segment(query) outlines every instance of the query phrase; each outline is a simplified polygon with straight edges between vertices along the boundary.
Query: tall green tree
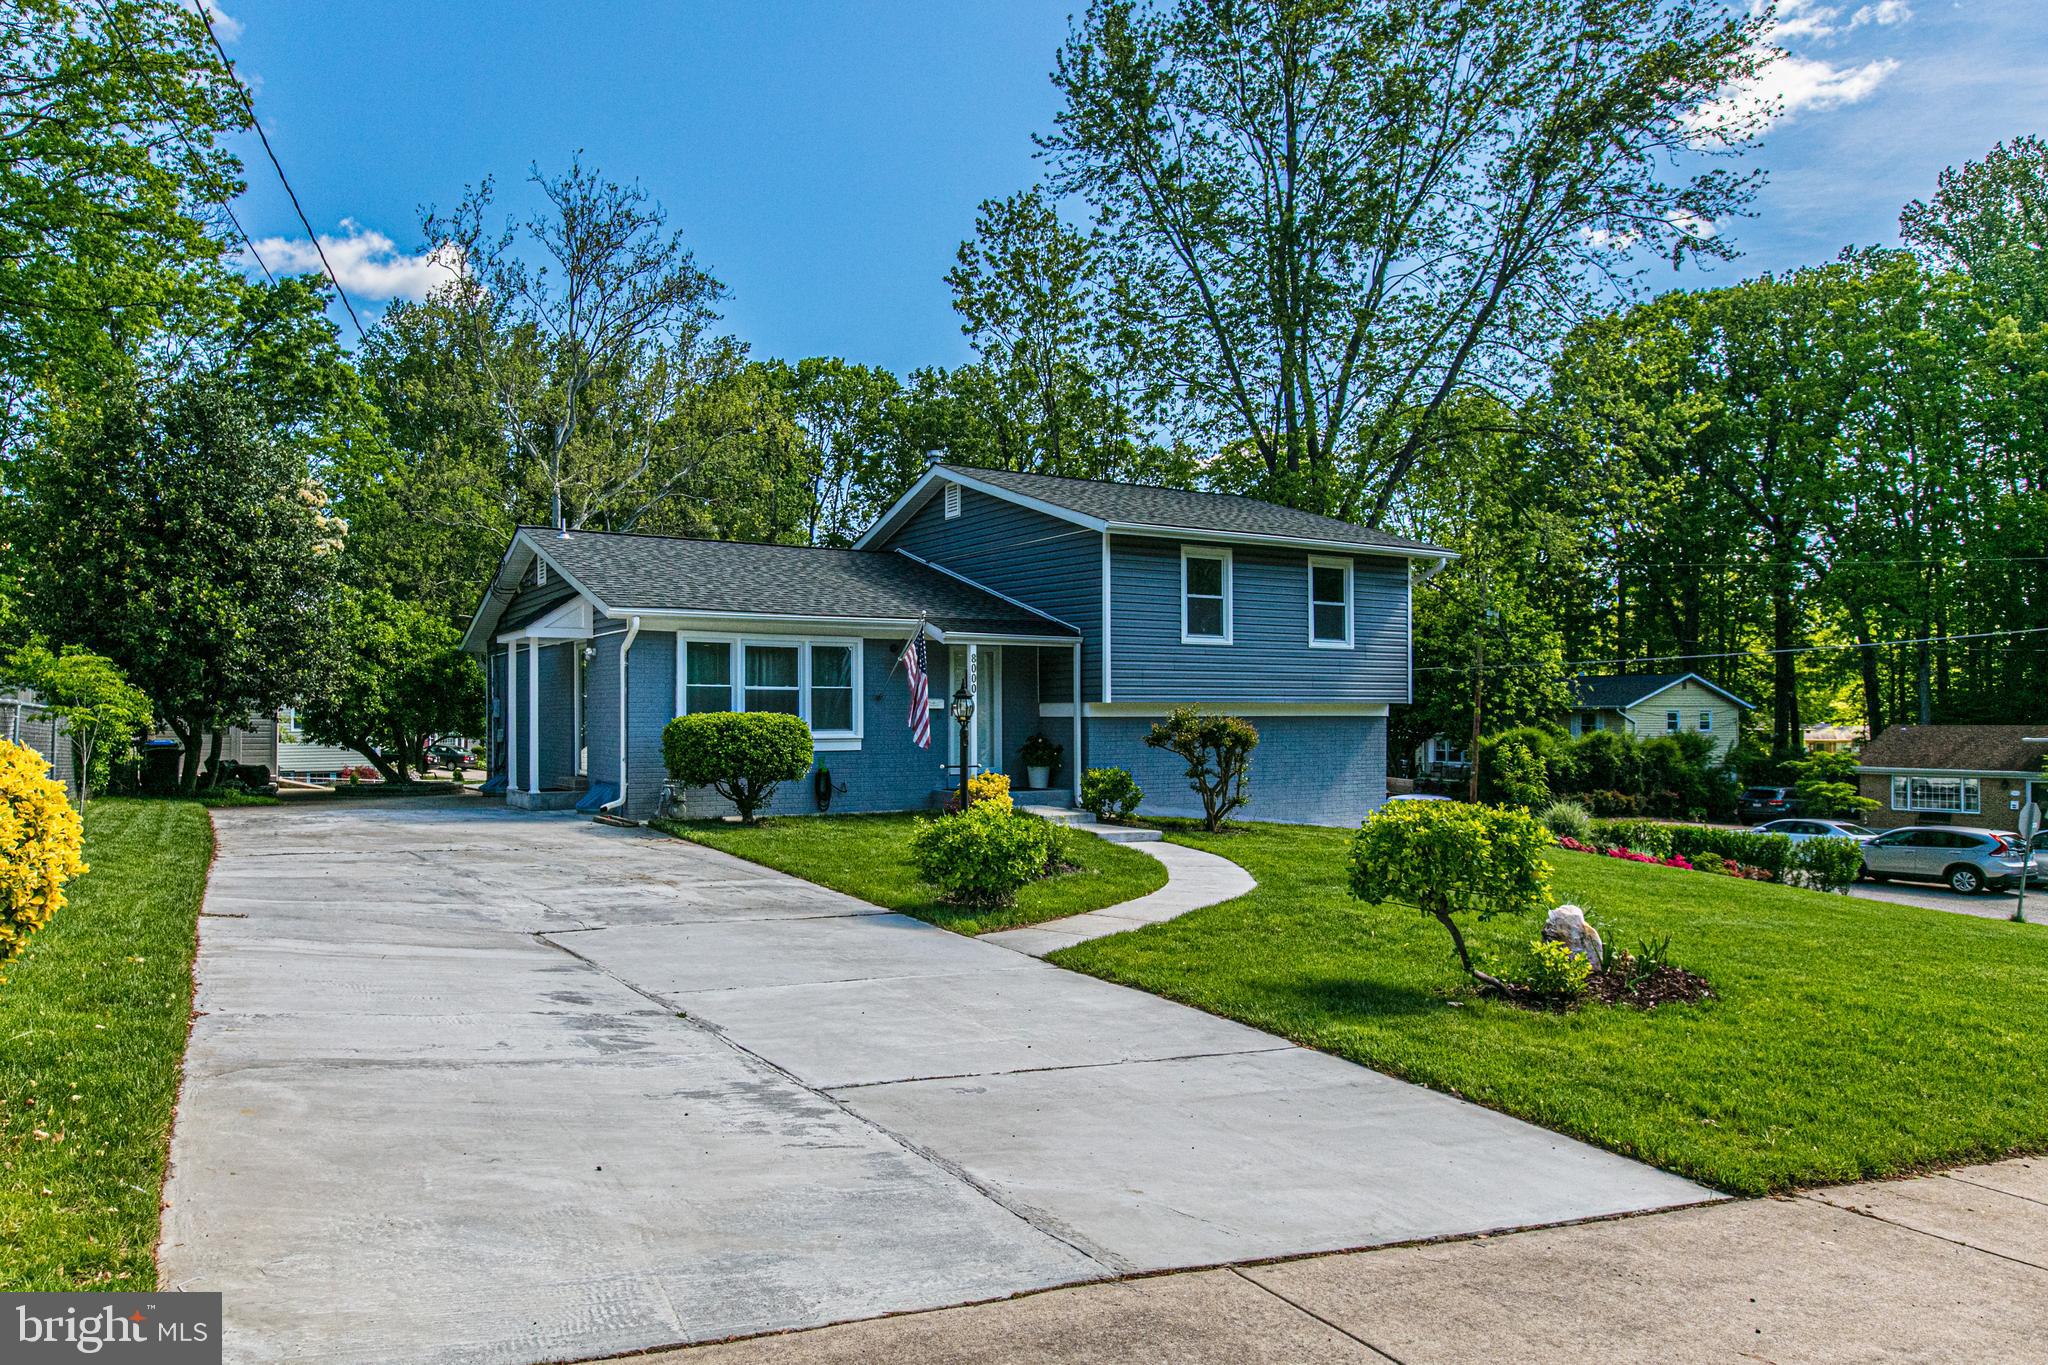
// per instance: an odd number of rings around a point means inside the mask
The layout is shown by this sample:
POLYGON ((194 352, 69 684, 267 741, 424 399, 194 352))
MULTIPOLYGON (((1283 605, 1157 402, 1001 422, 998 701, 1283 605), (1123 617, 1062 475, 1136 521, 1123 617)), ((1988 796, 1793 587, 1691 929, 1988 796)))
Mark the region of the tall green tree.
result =
POLYGON ((316 742, 350 747, 367 756, 388 781, 405 781, 427 766, 426 746, 438 735, 479 733, 483 722, 484 680, 476 660, 460 650, 460 632, 439 614, 418 603, 401 601, 378 589, 362 590, 344 584, 335 595, 317 669, 298 712, 301 727, 316 742))
POLYGON ((1257 459, 1267 495, 1380 525, 1431 445, 1431 428, 1465 384, 1502 391, 1525 380, 1564 325, 1645 257, 1726 257, 1733 250, 1717 227, 1746 204, 1754 179, 1697 155, 1742 147, 1765 114, 1716 102, 1727 84, 1756 72, 1763 17, 1731 18, 1719 0, 1096 0, 1075 24, 1053 74, 1063 104, 1043 144, 1057 193, 1081 196, 1095 211, 1128 317, 1133 357, 1160 392, 1175 394, 1212 449, 1242 448, 1257 459))

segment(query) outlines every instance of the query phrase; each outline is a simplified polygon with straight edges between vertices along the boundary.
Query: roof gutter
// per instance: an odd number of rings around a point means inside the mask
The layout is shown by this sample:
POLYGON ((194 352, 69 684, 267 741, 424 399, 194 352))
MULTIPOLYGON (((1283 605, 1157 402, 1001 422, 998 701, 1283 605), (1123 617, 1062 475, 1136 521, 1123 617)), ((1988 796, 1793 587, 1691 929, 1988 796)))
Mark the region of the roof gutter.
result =
POLYGON ((630 619, 620 649, 618 689, 619 705, 619 757, 618 790, 616 798, 600 807, 602 814, 624 809, 627 798, 627 692, 628 670, 631 649, 641 629, 641 618, 636 615, 630 619))

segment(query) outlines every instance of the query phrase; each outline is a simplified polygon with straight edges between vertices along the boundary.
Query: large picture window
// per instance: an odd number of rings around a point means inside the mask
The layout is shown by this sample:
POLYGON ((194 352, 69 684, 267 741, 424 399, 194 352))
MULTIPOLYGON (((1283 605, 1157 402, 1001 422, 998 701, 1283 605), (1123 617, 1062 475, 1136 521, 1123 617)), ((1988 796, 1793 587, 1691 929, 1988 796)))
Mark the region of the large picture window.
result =
POLYGON ((1232 626, 1231 595, 1232 559, 1229 550, 1182 547, 1182 643, 1226 644, 1230 642, 1232 626))
POLYGON ((750 712, 779 712, 794 715, 803 715, 800 671, 801 645, 768 645, 749 643, 744 646, 745 664, 745 709, 750 712))
POLYGON ((821 748, 857 749, 862 734, 861 679, 862 644, 855 638, 818 639, 699 637, 679 641, 680 678, 677 698, 678 714, 733 710, 792 714, 806 720, 821 748))
POLYGON ((1892 780, 1892 809, 1900 811, 1969 814, 1980 813, 1981 796, 1979 779, 1973 778, 1914 777, 1894 776, 1892 780))
POLYGON ((1310 609, 1310 645, 1322 648, 1348 648, 1352 646, 1352 564, 1347 560, 1310 557, 1309 561, 1310 609))

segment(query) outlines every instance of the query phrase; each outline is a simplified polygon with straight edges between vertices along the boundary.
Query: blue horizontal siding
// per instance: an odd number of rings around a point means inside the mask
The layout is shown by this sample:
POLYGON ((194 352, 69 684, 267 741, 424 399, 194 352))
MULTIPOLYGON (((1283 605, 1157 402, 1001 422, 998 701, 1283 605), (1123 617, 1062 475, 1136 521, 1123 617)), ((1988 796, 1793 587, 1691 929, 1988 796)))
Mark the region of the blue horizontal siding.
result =
MULTIPOLYGON (((1234 819, 1349 827, 1355 825, 1386 800, 1386 719, 1378 717, 1253 717, 1261 742, 1251 756, 1249 789, 1251 801, 1234 819)), ((1141 814, 1198 818, 1202 813, 1199 797, 1188 784, 1183 761, 1167 751, 1150 748, 1144 742, 1152 723, 1148 718, 1090 718, 1085 724, 1088 767, 1121 767, 1131 772, 1145 793, 1141 814)))
POLYGON ((960 516, 949 521, 943 517, 943 497, 934 483, 934 496, 879 548, 899 548, 1069 624, 1084 633, 1083 662, 1084 689, 1090 698, 1099 698, 1102 585, 1102 540, 1099 534, 1032 510, 963 487, 960 516))
POLYGON ((1353 648, 1348 650, 1309 647, 1308 552, 1246 545, 1224 546, 1232 551, 1232 644, 1194 645, 1181 643, 1181 542, 1114 535, 1111 539, 1112 699, 1116 702, 1407 702, 1409 681, 1408 571, 1406 561, 1353 557, 1353 648))

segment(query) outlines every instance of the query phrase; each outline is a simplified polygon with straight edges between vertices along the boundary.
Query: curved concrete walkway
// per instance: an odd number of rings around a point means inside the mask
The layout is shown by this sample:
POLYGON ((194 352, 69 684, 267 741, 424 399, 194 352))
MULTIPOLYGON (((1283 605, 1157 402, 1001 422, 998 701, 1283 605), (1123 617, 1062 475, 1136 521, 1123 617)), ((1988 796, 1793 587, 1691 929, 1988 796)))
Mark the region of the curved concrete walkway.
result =
POLYGON ((1257 884, 1241 866, 1223 857, 1180 845, 1160 842, 1128 845, 1161 861, 1167 867, 1168 883, 1158 891, 1109 907, 1032 926, 984 934, 978 940, 1041 958, 1057 950, 1089 940, 1170 920, 1186 913, 1249 893, 1257 884))

